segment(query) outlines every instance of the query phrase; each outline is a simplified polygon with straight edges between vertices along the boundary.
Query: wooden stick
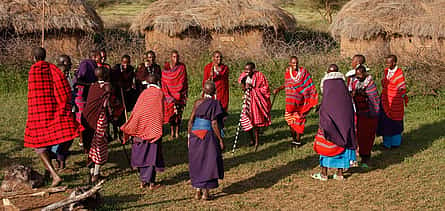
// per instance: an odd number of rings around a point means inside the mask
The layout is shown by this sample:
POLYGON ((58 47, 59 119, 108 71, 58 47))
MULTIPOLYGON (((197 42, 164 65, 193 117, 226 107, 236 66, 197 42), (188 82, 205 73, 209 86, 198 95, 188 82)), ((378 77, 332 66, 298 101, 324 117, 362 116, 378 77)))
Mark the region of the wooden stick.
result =
POLYGON ((29 193, 19 193, 15 192, 11 193, 3 193, 0 197, 5 198, 13 198, 28 197, 41 196, 45 196, 45 195, 59 192, 63 192, 67 190, 67 186, 62 186, 60 187, 55 187, 49 188, 45 190, 39 192, 29 193))
POLYGON ((92 188, 86 192, 79 195, 73 197, 69 197, 63 200, 49 205, 43 208, 42 211, 48 211, 55 210, 59 208, 87 198, 91 196, 101 189, 103 184, 104 184, 105 180, 102 180, 92 188))
POLYGON ((42 0, 42 11, 43 9, 42 14, 42 31, 41 40, 42 38, 41 43, 41 47, 44 48, 45 31, 45 0, 42 0))

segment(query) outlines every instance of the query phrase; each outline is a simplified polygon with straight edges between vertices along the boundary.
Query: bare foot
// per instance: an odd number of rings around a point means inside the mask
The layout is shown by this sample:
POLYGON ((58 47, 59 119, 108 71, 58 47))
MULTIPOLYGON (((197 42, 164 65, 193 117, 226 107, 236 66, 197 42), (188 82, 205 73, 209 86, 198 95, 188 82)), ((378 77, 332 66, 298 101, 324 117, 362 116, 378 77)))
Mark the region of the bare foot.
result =
POLYGON ((161 186, 162 185, 158 184, 151 183, 149 187, 150 190, 155 190, 161 187, 161 186))
POLYGON ((59 185, 63 180, 63 179, 58 176, 54 178, 53 179, 53 183, 52 181, 51 187, 55 187, 59 185))
POLYGON ((195 195, 195 199, 198 200, 202 198, 202 191, 199 189, 197 189, 195 195))

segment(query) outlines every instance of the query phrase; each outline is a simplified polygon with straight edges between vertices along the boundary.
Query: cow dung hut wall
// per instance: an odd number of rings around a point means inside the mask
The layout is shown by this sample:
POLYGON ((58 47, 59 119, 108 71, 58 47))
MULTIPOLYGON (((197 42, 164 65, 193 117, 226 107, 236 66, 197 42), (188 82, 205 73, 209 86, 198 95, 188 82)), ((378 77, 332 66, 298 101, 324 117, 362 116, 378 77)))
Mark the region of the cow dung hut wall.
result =
POLYGON ((336 40, 340 41, 341 50, 341 54, 346 57, 350 57, 358 53, 363 54, 372 60, 376 60, 388 54, 397 54, 402 62, 425 61, 432 61, 445 62, 445 0, 352 0, 345 5, 335 18, 330 28, 331 33, 336 40))
POLYGON ((162 54, 173 49, 176 49, 182 52, 194 55, 207 51, 222 50, 225 56, 246 58, 257 57, 261 56, 267 53, 264 44, 269 41, 269 38, 282 38, 283 31, 291 31, 295 30, 296 24, 295 18, 290 14, 278 7, 266 1, 255 0, 160 0, 151 4, 133 23, 130 28, 132 31, 144 34, 145 36, 147 50, 151 49, 162 54))
POLYGON ((83 0, 2 0, 0 3, 0 31, 2 43, 0 46, 2 53, 10 56, 16 54, 23 57, 31 57, 30 53, 32 48, 41 45, 42 19, 44 22, 45 38, 44 47, 47 49, 48 57, 52 58, 63 53, 77 57, 81 56, 82 47, 88 45, 93 46, 93 39, 87 39, 92 43, 85 44, 83 38, 88 35, 99 33, 103 31, 103 22, 94 9, 83 0), (44 1, 45 13, 43 20, 43 3, 44 1))

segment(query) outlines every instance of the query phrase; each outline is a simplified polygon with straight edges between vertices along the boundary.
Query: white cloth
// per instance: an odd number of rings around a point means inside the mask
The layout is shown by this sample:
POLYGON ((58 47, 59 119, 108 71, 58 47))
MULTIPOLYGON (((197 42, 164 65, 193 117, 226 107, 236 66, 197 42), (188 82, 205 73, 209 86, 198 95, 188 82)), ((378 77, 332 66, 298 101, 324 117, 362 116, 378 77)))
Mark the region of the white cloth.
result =
POLYGON ((387 78, 388 79, 389 79, 394 75, 398 68, 398 66, 395 66, 394 69, 388 69, 387 78))
POLYGON ((326 73, 324 77, 322 79, 320 85, 321 93, 323 93, 323 85, 325 80, 336 79, 340 79, 345 80, 345 76, 340 72, 329 72, 331 73, 326 73))

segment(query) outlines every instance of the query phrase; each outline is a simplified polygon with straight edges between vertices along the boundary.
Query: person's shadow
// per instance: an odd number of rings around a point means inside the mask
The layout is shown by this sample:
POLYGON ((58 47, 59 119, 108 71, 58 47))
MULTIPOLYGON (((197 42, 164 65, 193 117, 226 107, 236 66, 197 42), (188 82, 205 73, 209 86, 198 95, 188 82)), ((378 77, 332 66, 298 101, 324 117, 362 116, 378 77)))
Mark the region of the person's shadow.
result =
MULTIPOLYGON (((407 133, 402 133, 402 142, 401 147, 389 150, 380 149, 383 151, 379 154, 371 157, 371 162, 372 168, 369 170, 378 169, 384 169, 392 165, 402 163, 406 158, 414 156, 414 155, 427 149, 438 139, 445 136, 445 120, 439 120, 441 121, 426 124, 422 125, 417 129, 411 130, 407 133)), ((382 147, 374 145, 374 150, 382 147)))

